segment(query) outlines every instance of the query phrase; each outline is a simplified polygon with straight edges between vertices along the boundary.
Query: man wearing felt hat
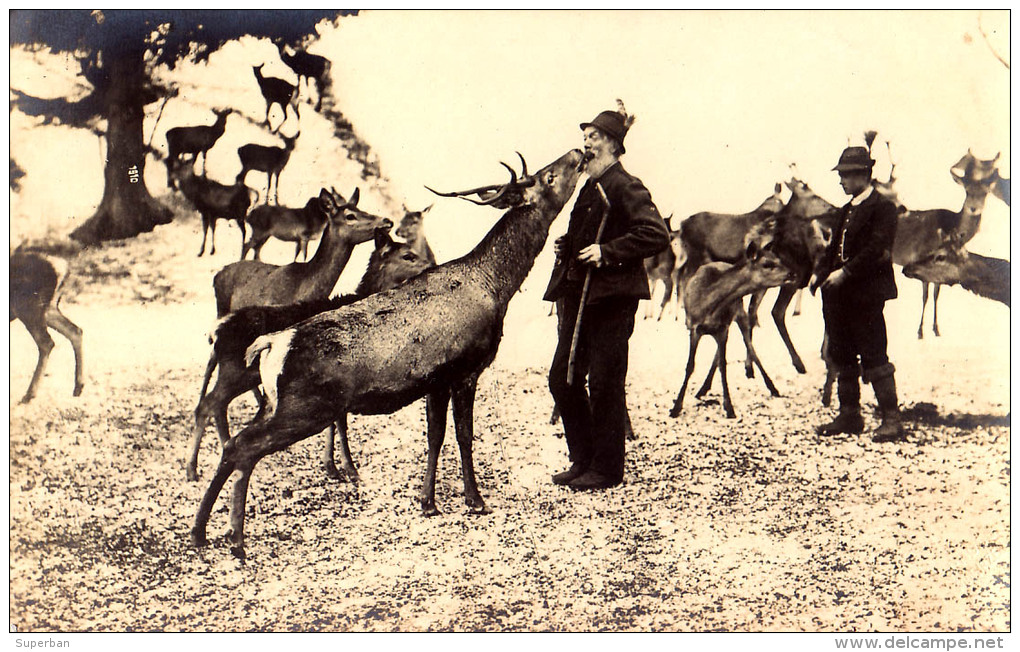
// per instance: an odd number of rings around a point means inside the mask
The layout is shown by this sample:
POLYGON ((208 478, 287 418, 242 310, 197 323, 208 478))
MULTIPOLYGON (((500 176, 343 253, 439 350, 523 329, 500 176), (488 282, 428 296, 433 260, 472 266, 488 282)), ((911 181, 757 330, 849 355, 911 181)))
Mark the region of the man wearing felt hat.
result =
POLYGON ((877 192, 871 182, 873 161, 866 147, 847 147, 833 170, 839 173, 841 186, 851 199, 841 210, 841 220, 811 283, 812 293, 820 285, 822 289, 823 315, 828 338, 828 355, 836 369, 839 412, 834 420, 815 429, 820 436, 863 432, 864 424, 861 414, 859 376, 872 385, 881 411, 881 424, 873 434, 872 440, 879 443, 903 440, 904 435, 900 417, 894 374, 895 369, 887 356, 887 331, 883 312, 885 302, 898 296, 892 266, 892 251, 898 218, 895 205, 877 192))
POLYGON ((557 302, 560 312, 557 347, 549 373, 549 387, 561 415, 571 465, 567 471, 553 475, 553 482, 581 490, 603 489, 623 482, 627 412, 625 393, 629 339, 633 331, 638 301, 650 298, 643 260, 669 247, 669 231, 641 180, 625 171, 618 159, 625 152, 624 139, 633 121, 618 99, 618 111, 603 111, 591 121, 579 124, 583 132, 587 179, 571 212, 567 233, 556 240, 556 263, 544 299, 557 302))

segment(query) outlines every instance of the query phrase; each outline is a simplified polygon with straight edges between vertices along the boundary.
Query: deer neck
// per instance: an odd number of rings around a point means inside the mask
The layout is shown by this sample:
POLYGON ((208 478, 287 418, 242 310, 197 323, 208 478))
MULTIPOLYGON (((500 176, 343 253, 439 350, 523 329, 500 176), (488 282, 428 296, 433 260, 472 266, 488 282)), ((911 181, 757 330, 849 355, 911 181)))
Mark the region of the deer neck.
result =
POLYGON ((462 261, 467 268, 466 274, 474 275, 501 307, 505 307, 519 289, 545 244, 551 224, 558 213, 530 204, 509 210, 486 236, 462 261))
POLYGON ((341 229, 329 222, 323 235, 318 248, 312 258, 305 265, 307 276, 327 280, 332 279, 330 289, 336 282, 340 274, 350 259, 355 243, 349 231, 345 229, 341 229))
POLYGON ((712 316, 722 310, 728 310, 733 303, 756 288, 752 280, 752 275, 748 265, 742 264, 727 269, 709 282, 704 292, 699 298, 697 307, 701 309, 691 311, 705 316, 706 318, 698 321, 708 322, 712 316))
POLYGON ((963 236, 965 242, 970 240, 976 233, 979 227, 988 192, 987 188, 973 184, 966 188, 966 197, 960 213, 959 233, 963 236))

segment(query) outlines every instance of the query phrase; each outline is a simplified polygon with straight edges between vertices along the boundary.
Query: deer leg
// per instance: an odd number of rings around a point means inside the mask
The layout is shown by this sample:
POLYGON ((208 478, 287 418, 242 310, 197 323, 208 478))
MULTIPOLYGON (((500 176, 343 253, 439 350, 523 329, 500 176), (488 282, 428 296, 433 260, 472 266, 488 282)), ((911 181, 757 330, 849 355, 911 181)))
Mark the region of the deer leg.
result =
POLYGON ((718 365, 717 359, 714 356, 709 370, 701 386, 695 396, 696 398, 700 399, 707 395, 711 388, 718 365))
POLYGON ((244 217, 236 219, 236 221, 241 233, 241 260, 243 260, 245 255, 245 250, 246 230, 244 217))
POLYGON ((928 300, 929 288, 929 284, 922 280, 922 298, 921 317, 917 333, 918 339, 923 339, 923 324, 925 308, 928 300))
POLYGON ((940 334, 937 319, 937 307, 941 285, 936 282, 933 286, 933 302, 932 300, 933 308, 933 334, 938 337, 940 334))
POLYGON ((664 294, 660 306, 660 310, 657 321, 661 321, 667 306, 671 299, 673 292, 673 282, 671 277, 667 276, 664 280, 664 294))
POLYGON ((205 215, 201 215, 203 232, 203 237, 202 242, 198 256, 200 257, 204 254, 206 245, 207 238, 207 234, 209 227, 209 221, 205 215))
MULTIPOLYGON (((324 410, 325 406, 312 396, 283 395, 275 412, 269 417, 252 422, 224 446, 221 467, 227 467, 228 471, 239 470, 240 474, 234 485, 230 510, 230 530, 228 534, 231 553, 240 560, 245 560, 244 541, 245 510, 248 486, 253 468, 263 457, 316 434, 329 425, 331 419, 324 410)), ((212 495, 208 507, 210 511, 216 496, 212 495)), ((213 483, 219 480, 219 469, 213 483)), ((201 507, 207 507, 205 499, 201 507)), ((204 523, 201 531, 204 536, 204 523)))
POLYGON ((795 294, 795 298, 792 316, 798 316, 801 314, 801 310, 803 293, 803 288, 798 288, 795 294))
POLYGON ((424 516, 429 517, 441 514, 435 504, 435 485, 438 461, 441 448, 444 441, 447 417, 447 411, 450 401, 450 390, 443 389, 426 396, 427 428, 428 451, 426 472, 419 498, 423 511, 424 516))
POLYGON ((39 353, 37 364, 25 395, 20 402, 27 405, 36 395, 38 386, 41 381, 50 354, 55 345, 53 340, 47 331, 44 314, 34 314, 29 319, 21 318, 37 346, 39 353))
POLYGON ((210 255, 215 255, 215 240, 216 218, 212 217, 210 220, 210 255))
POLYGON ((323 462, 328 476, 344 483, 349 479, 353 484, 358 484, 360 480, 350 452, 348 441, 347 414, 345 413, 327 428, 326 445, 323 456, 323 462), (338 470, 334 461, 334 440, 338 433, 340 438, 343 474, 338 470))
POLYGON ((701 336, 700 334, 693 330, 690 335, 689 353, 684 380, 676 398, 673 406, 669 413, 670 417, 677 418, 681 412, 683 400, 687 387, 690 378, 694 368, 697 346, 701 336))
POLYGON ((745 348, 745 360, 744 364, 745 374, 746 378, 754 378, 754 372, 753 360, 750 351, 750 342, 753 335, 753 330, 758 321, 756 316, 762 295, 756 293, 751 295, 748 301, 748 308, 745 310, 742 300, 737 301, 736 319, 738 323, 746 326, 746 333, 742 331, 745 348))
POLYGON ((745 316, 738 312, 736 316, 736 321, 744 342, 747 355, 758 368, 762 375, 763 381, 773 396, 781 396, 762 365, 754 349, 751 339, 751 330, 746 321, 745 316))
POLYGON ((83 371, 82 330, 59 311, 59 307, 51 306, 46 313, 46 322, 49 327, 55 330, 69 340, 73 348, 75 359, 74 387, 73 396, 80 396, 84 386, 83 371))
POLYGON ((193 546, 202 547, 208 544, 206 535, 207 525, 211 511, 226 481, 234 470, 233 462, 229 460, 225 449, 221 457, 220 463, 201 501, 191 532, 191 539, 193 546))
POLYGON ((274 175, 275 179, 274 194, 274 204, 279 205, 278 195, 279 177, 280 173, 278 170, 274 175))
POLYGON ((791 360, 797 372, 803 374, 807 372, 804 364, 796 350, 785 324, 785 316, 789 305, 794 295, 798 290, 789 286, 783 286, 779 288, 779 293, 771 311, 773 320, 786 347, 791 357, 791 360))
POLYGON ((472 514, 479 515, 491 513, 485 504, 477 485, 473 461, 473 410, 477 385, 477 377, 472 375, 453 390, 452 399, 452 404, 456 436, 460 451, 465 494, 465 503, 472 514))
POLYGON ((728 327, 723 329, 721 333, 715 337, 717 344, 717 351, 716 358, 723 390, 723 405, 727 418, 735 418, 735 414, 730 395, 727 378, 726 367, 726 349, 728 334, 728 327))

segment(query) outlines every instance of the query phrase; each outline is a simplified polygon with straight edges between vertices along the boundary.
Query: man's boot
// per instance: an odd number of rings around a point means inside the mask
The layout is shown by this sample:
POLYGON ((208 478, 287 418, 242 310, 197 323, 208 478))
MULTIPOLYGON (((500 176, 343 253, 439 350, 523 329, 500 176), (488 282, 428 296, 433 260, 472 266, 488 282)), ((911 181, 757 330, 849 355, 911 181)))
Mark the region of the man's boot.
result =
POLYGON ((905 437, 898 404, 894 375, 891 373, 871 382, 878 402, 881 414, 881 425, 873 432, 872 441, 876 443, 903 441, 905 437))
POLYGON ((860 408, 860 387, 856 368, 851 371, 845 370, 840 371, 837 378, 837 394, 839 401, 839 412, 836 418, 832 421, 816 427, 816 433, 820 436, 829 436, 843 433, 858 434, 863 432, 864 424, 860 408))

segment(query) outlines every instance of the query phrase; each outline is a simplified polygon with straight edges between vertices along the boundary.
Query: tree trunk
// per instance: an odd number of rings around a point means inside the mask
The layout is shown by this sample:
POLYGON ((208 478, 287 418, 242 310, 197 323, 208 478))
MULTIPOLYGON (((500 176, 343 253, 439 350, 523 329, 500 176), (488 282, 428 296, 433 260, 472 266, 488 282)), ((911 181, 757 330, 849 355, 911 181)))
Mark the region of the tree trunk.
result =
POLYGON ((127 238, 153 230, 156 225, 170 223, 173 213, 154 199, 150 194, 144 183, 145 155, 142 126, 147 93, 145 88, 146 76, 142 50, 129 48, 115 53, 106 52, 107 84, 104 100, 107 123, 107 153, 104 194, 96 213, 71 234, 72 238, 90 246, 101 241, 127 238))

